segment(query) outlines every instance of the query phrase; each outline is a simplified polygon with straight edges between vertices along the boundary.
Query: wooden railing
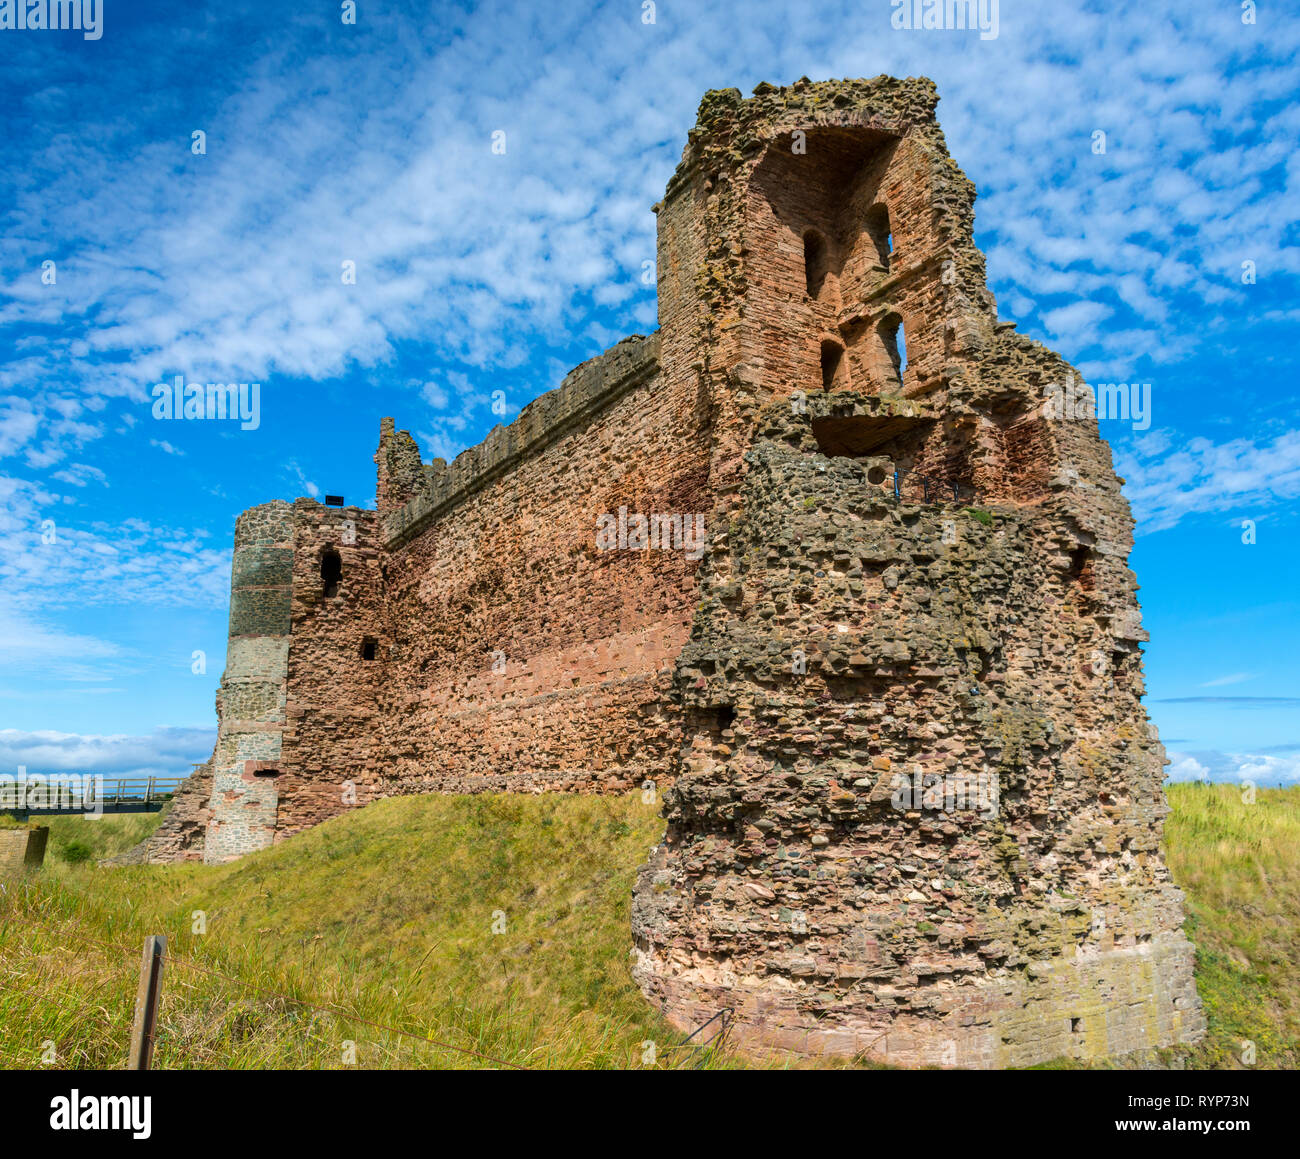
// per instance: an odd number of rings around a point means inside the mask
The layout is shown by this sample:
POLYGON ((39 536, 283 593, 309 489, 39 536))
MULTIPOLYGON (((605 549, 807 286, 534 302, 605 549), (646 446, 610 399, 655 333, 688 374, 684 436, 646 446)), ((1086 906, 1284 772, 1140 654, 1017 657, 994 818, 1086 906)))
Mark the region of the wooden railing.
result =
POLYGON ((104 780, 101 799, 105 808, 112 806, 122 809, 128 809, 133 805, 137 805, 140 811, 149 811, 151 806, 159 807, 177 791, 187 778, 183 777, 151 777, 145 778, 118 778, 113 781, 104 780), (114 788, 110 794, 110 784, 114 788))
POLYGON ((69 793, 67 785, 61 787, 56 775, 52 775, 47 783, 47 805, 27 807, 15 810, 16 815, 45 815, 65 813, 83 813, 96 809, 115 812, 146 812, 158 810, 165 804, 188 778, 181 776, 130 776, 100 779, 98 784, 99 796, 89 810, 78 789, 69 793))

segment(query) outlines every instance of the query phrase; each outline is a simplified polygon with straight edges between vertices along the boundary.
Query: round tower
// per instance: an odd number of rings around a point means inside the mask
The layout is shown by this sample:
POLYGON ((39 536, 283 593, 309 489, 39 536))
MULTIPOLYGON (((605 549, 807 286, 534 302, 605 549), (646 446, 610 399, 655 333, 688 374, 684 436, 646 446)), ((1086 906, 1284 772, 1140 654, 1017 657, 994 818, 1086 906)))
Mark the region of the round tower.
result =
POLYGON ((213 787, 204 852, 204 863, 219 863, 271 845, 274 837, 278 804, 277 782, 285 718, 290 637, 293 560, 293 505, 276 501, 245 510, 236 523, 232 567, 230 613, 226 667, 216 696, 219 730, 214 759, 213 787))

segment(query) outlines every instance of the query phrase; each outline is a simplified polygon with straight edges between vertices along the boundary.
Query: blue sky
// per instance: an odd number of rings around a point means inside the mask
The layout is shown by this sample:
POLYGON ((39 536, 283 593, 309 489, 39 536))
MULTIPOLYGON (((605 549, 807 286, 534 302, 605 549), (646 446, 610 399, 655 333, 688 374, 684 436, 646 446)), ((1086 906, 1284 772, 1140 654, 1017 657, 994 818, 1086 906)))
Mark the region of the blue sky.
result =
POLYGON ((933 77, 950 151, 980 189, 975 227, 1002 315, 1064 355, 1090 380, 1151 383, 1152 424, 1102 422, 1140 526, 1132 563, 1142 584, 1150 710, 1170 751, 1172 776, 1300 782, 1300 520, 1300 419, 1297 392, 1300 22, 1266 2, 1248 25, 1236 0, 1115 5, 1001 1, 996 39, 961 31, 893 29, 889 0, 802 4, 659 2, 649 24, 641 0, 603 4, 400 4, 361 0, 351 27, 335 2, 186 5, 107 0, 99 41, 72 32, 0 31, 0 769, 185 772, 208 754, 215 731, 213 696, 223 665, 230 536, 237 512, 260 501, 334 492, 371 504, 380 415, 416 433, 426 459, 477 443, 494 423, 491 392, 502 390, 512 413, 621 336, 656 328, 654 292, 640 277, 654 250, 653 203, 662 195, 705 89, 886 73, 933 77), (153 420, 150 388, 180 373, 189 380, 261 382, 261 425, 153 420), (342 284, 342 262, 356 263, 356 285, 342 284), (192 152, 193 131, 206 133, 206 154, 192 152))

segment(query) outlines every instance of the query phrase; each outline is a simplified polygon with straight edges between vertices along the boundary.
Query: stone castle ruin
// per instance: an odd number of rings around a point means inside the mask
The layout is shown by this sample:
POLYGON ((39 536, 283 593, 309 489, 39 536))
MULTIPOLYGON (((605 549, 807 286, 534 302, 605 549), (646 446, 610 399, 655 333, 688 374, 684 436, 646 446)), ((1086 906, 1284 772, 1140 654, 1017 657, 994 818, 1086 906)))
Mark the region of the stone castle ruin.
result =
POLYGON ((862 1054, 895 1063, 989 1067, 1111 1055, 1197 1039, 1204 1030, 1180 899, 1161 854, 1164 752, 1142 706, 1142 628, 1129 556, 1133 522, 1095 421, 1046 413, 1044 392, 1073 372, 1060 358, 999 320, 972 235, 975 189, 946 152, 930 80, 885 78, 709 92, 658 212, 658 333, 616 344, 451 462, 424 463, 410 434, 382 421, 376 510, 275 501, 245 512, 235 525, 228 662, 217 696, 219 741, 147 848, 150 860, 231 860, 380 797, 427 792, 626 792, 651 781, 664 790, 667 836, 640 873, 633 900, 634 975, 675 1025, 693 1028, 725 1007, 741 1040, 806 1053, 862 1054))

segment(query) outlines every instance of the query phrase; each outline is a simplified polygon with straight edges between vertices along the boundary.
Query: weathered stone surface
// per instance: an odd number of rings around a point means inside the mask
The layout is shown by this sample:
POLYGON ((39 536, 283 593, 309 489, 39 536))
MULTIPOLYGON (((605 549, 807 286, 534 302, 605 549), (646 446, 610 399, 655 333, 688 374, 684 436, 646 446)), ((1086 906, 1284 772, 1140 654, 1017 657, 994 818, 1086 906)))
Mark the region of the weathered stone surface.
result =
POLYGON ((1070 371, 1059 358, 999 323, 972 237, 974 190, 945 153, 929 82, 884 80, 772 90, 748 102, 711 93, 660 217, 703 215, 713 265, 696 282, 696 342, 720 403, 712 477, 734 474, 701 575, 701 601, 674 677, 686 741, 667 807, 668 835, 638 880, 633 915, 639 982, 677 1025, 690 1028, 729 1005, 742 1038, 803 1052, 864 1053, 906 1064, 1005 1066, 1065 1056, 1098 1056, 1196 1038, 1203 1029, 1180 902, 1160 855, 1163 752, 1144 714, 1134 578, 1125 565, 1133 524, 1094 422, 1052 421, 1043 410, 1044 388, 1070 371), (924 794, 958 775, 992 788, 995 808, 928 808, 924 794), (901 317, 908 360, 901 374, 889 338, 901 317), (921 801, 898 800, 899 775, 915 781, 921 801), (807 154, 791 151, 794 131, 804 130, 807 154))
POLYGON ((727 1005, 742 1040, 805 1052, 864 1053, 903 1063, 1001 1067, 1063 1055, 1096 1056, 1196 1039, 1203 1029, 1180 902, 1160 854, 1163 751, 1144 714, 1131 518, 1095 423, 1046 413, 1043 392, 1071 368, 999 319, 972 236, 974 189, 946 153, 929 80, 884 78, 709 93, 659 213, 659 333, 618 343, 451 463, 422 464, 413 438, 382 422, 376 512, 274 502, 244 514, 236 530, 229 662, 222 682, 204 858, 223 861, 381 796, 428 791, 623 791, 649 778, 666 789, 667 836, 639 877, 632 910, 638 983, 677 1025, 694 1027, 727 1005), (643 550, 599 540, 602 515, 701 516, 702 550, 643 550))
POLYGON ((196 769, 179 787, 158 826, 151 835, 137 846, 123 854, 99 863, 105 865, 123 865, 145 863, 164 863, 202 860, 213 784, 211 759, 196 769))

